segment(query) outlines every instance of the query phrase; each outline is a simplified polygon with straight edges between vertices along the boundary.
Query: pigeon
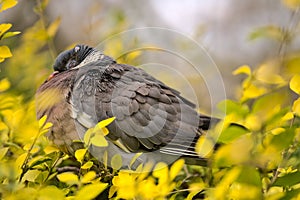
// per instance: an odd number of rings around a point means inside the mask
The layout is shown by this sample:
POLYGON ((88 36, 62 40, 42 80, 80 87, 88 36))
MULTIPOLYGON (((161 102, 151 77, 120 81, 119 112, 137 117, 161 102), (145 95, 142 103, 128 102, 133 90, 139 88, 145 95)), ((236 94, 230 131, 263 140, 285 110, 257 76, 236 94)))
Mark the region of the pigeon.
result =
POLYGON ((107 126, 108 134, 104 136, 107 143, 103 147, 91 144, 88 148, 90 153, 101 162, 106 159, 108 164, 116 154, 121 158, 123 168, 135 168, 141 164, 164 162, 169 164, 180 158, 185 159, 187 164, 206 165, 207 160, 196 153, 195 146, 198 140, 212 124, 219 120, 199 113, 195 110, 195 104, 183 97, 180 92, 168 86, 142 69, 137 67, 119 63, 111 57, 104 54, 95 48, 81 44, 69 50, 64 51, 58 55, 53 65, 54 72, 49 77, 38 89, 36 93, 37 111, 37 118, 39 119, 46 115, 47 121, 53 124, 46 136, 62 151, 72 155, 78 148, 82 148, 86 132, 102 121, 114 117, 113 121, 107 126))

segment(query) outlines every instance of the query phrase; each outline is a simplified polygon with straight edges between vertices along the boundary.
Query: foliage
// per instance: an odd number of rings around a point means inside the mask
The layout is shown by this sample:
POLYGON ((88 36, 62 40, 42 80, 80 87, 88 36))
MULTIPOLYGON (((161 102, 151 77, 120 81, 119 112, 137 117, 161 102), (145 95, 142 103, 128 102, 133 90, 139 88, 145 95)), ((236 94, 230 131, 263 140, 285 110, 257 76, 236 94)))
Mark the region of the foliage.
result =
MULTIPOLYGON (((222 110, 226 115, 225 119, 212 130, 208 132, 209 137, 199 139, 196 150, 199 154, 208 158, 209 162, 207 167, 184 165, 184 160, 179 160, 169 166, 163 163, 159 163, 153 166, 148 164, 142 165, 135 170, 110 170, 106 163, 99 163, 88 154, 88 148, 91 144, 102 147, 107 145, 105 137, 108 133, 106 126, 115 119, 111 118, 98 123, 94 128, 88 130, 84 139, 85 145, 74 153, 74 157, 61 152, 44 136, 52 125, 46 122, 46 116, 36 122, 35 113, 35 102, 32 97, 35 89, 32 85, 39 85, 51 71, 44 67, 51 63, 56 53, 52 41, 59 26, 60 18, 48 24, 43 16, 43 11, 47 5, 47 1, 38 1, 35 11, 40 19, 22 34, 20 45, 14 49, 15 55, 6 64, 7 71, 0 83, 0 199, 92 199, 96 198, 103 199, 107 198, 118 199, 191 199, 195 198, 218 199, 296 199, 300 198, 300 153, 299 149, 300 131, 300 52, 286 54, 284 46, 292 42, 296 36, 292 29, 284 29, 275 25, 259 28, 249 35, 251 39, 266 37, 277 41, 280 47, 279 57, 267 60, 253 68, 247 65, 242 66, 235 70, 232 74, 245 76, 237 100, 227 100, 220 102, 220 109, 226 106, 226 110, 222 110), (212 144, 217 141, 220 147, 212 151, 212 144), (14 71, 19 71, 20 77, 16 76, 14 71), (154 171, 150 172, 153 167, 154 171)), ((8 32, 12 24, 6 23, 0 25, 0 43, 3 39, 16 35, 20 32, 8 32)), ((298 11, 300 4, 298 0, 283 0, 284 4, 294 13, 298 11)), ((0 63, 12 55, 8 47, 4 45, 0 47, 0 63)), ((1 12, 15 5, 17 1, 11 0, 1 0, 1 12)), ((111 164, 116 169, 120 168, 122 160, 116 155, 111 164)), ((119 45, 116 51, 123 51, 119 40, 115 43, 119 45)), ((134 59, 139 55, 132 55, 125 59, 134 59)))

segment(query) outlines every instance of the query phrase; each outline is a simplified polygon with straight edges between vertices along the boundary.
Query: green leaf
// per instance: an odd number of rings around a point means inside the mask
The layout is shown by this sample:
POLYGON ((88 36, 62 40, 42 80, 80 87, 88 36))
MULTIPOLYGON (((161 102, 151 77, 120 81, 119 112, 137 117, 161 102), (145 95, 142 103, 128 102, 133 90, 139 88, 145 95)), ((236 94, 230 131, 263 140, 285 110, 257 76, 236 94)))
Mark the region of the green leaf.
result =
POLYGON ((252 110, 252 113, 256 114, 261 118, 261 122, 263 122, 266 120, 273 118, 282 108, 288 96, 286 91, 281 91, 277 92, 269 93, 261 97, 254 102, 252 110))
POLYGON ((281 134, 274 135, 272 139, 271 140, 270 145, 272 145, 279 151, 280 151, 290 146, 291 145, 295 135, 295 130, 291 128, 292 129, 288 129, 283 132, 279 133, 281 134))
POLYGON ((247 133, 250 131, 241 126, 236 125, 232 124, 234 125, 231 125, 221 132, 220 137, 219 135, 218 141, 222 143, 228 143, 247 133))
POLYGON ((94 199, 103 191, 107 188, 108 184, 106 183, 92 183, 94 184, 90 184, 83 187, 79 190, 75 197, 76 200, 90 200, 94 199))
POLYGON ((18 2, 15 0, 2 0, 0 6, 0 12, 1 12, 10 8, 14 7, 18 2))
POLYGON ((93 166, 93 162, 91 161, 86 162, 83 166, 82 164, 81 169, 89 169, 93 166))
POLYGON ((273 186, 275 186, 290 187, 299 183, 300 183, 300 171, 298 171, 296 172, 287 174, 281 177, 278 177, 274 183, 273 186))
POLYGON ((281 41, 283 37, 283 32, 281 28, 276 26, 268 25, 270 26, 266 26, 258 28, 251 33, 250 32, 249 38, 250 40, 254 40, 260 38, 266 38, 273 39, 277 41, 281 41))
POLYGON ((225 100, 224 100, 219 103, 218 103, 217 107, 227 115, 231 113, 236 113, 242 116, 244 116, 249 113, 249 109, 246 105, 242 105, 239 103, 232 100, 227 99, 225 100))
POLYGON ((34 182, 35 180, 41 172, 42 171, 36 170, 30 170, 26 172, 22 179, 22 181, 27 181, 34 182))
POLYGON ((50 157, 44 156, 37 156, 33 158, 28 162, 28 166, 31 168, 32 168, 41 164, 52 160, 50 157))
POLYGON ((284 197, 280 198, 280 200, 286 200, 297 199, 297 196, 299 199, 300 189, 291 189, 293 190, 289 190, 286 192, 284 197))
POLYGON ((122 159, 121 155, 117 154, 116 154, 112 157, 111 162, 111 167, 116 170, 119 170, 122 166, 122 159))
POLYGON ((16 31, 12 32, 9 32, 5 33, 2 37, 2 39, 12 37, 21 33, 20 31, 16 31))
POLYGON ((0 160, 2 160, 5 156, 9 148, 10 147, 4 147, 6 148, 1 148, 0 151, 0 160))
POLYGON ((300 95, 300 74, 297 74, 293 76, 290 82, 290 89, 292 90, 299 95, 300 95))
POLYGON ((250 185, 254 185, 260 187, 262 187, 260 175, 256 168, 255 167, 247 166, 242 166, 241 169, 240 173, 236 181, 241 183, 245 183, 250 185))

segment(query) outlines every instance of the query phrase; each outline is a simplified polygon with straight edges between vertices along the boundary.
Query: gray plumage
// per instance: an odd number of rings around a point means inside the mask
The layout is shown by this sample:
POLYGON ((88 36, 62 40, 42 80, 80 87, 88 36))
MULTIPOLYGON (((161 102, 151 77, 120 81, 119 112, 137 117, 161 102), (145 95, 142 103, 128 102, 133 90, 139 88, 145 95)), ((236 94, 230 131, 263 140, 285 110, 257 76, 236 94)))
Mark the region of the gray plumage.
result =
POLYGON ((148 74, 143 70, 129 65, 119 64, 114 60, 95 49, 84 45, 78 45, 72 49, 61 53, 56 60, 53 67, 57 72, 40 86, 37 92, 37 113, 38 119, 47 114, 48 120, 54 124, 48 136, 63 150, 69 153, 73 153, 72 141, 82 139, 87 129, 96 125, 100 121, 115 116, 116 120, 108 126, 110 132, 106 137, 110 146, 103 148, 91 147, 90 152, 97 158, 101 160, 106 149, 109 158, 116 154, 120 154, 123 159, 123 166, 127 168, 135 153, 144 152, 137 160, 135 165, 148 161, 156 162, 160 161, 171 162, 180 157, 184 157, 193 163, 201 164, 205 163, 205 159, 200 158, 194 151, 194 145, 204 130, 208 130, 211 119, 196 112, 194 104, 181 96, 179 92, 171 88, 148 74), (50 89, 56 90, 57 100, 52 103, 47 98, 43 98, 50 89), (116 140, 125 146, 128 152, 116 145, 116 140))

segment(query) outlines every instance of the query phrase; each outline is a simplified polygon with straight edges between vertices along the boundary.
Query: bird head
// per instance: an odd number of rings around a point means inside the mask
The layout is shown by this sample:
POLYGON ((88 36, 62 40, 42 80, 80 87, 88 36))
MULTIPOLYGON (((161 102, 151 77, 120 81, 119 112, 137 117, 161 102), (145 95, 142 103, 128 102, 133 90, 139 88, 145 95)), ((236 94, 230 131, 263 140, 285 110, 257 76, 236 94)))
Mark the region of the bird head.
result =
POLYGON ((65 71, 75 67, 83 61, 93 50, 93 48, 86 45, 76 45, 75 47, 69 50, 64 51, 58 55, 53 66, 54 71, 59 72, 65 71))

